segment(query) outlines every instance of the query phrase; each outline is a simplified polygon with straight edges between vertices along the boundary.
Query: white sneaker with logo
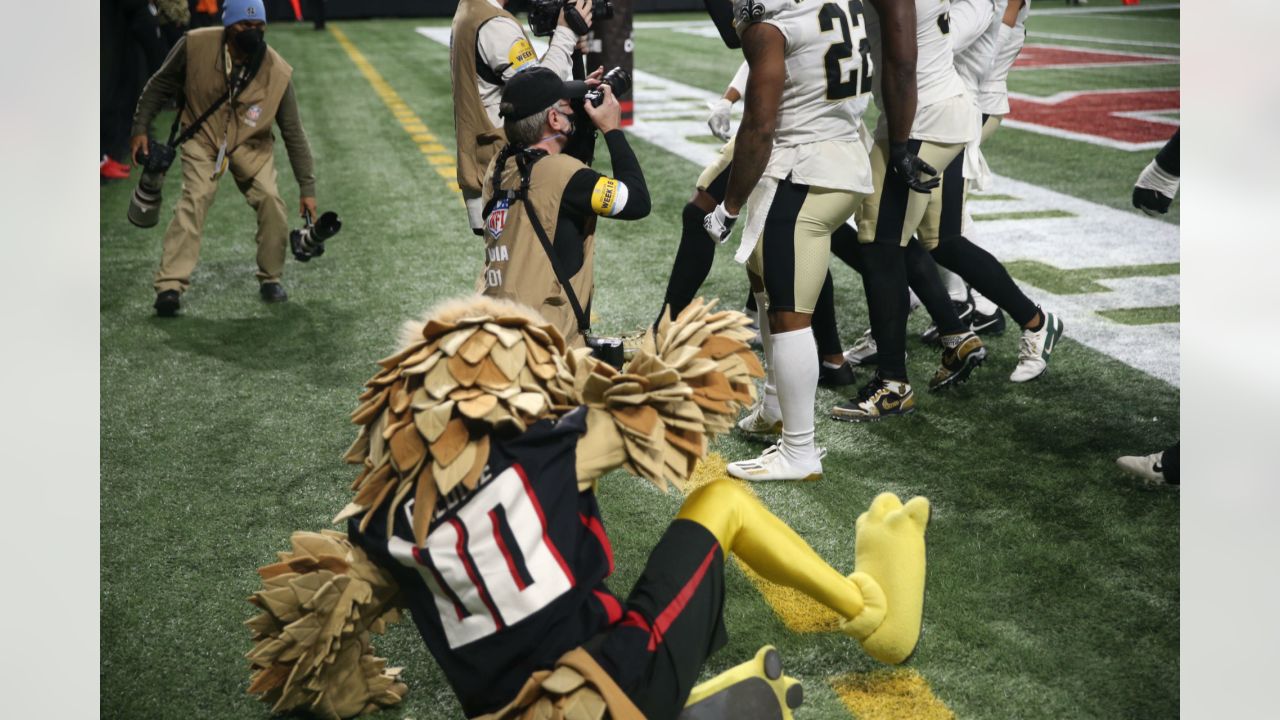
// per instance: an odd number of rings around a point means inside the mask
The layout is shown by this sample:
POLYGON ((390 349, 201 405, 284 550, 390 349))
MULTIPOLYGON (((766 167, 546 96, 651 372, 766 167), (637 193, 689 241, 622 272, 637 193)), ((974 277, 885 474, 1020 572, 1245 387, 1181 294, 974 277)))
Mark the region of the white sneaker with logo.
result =
POLYGON ((1018 363, 1010 377, 1010 381, 1019 383, 1029 381, 1041 377, 1046 371, 1049 358, 1063 333, 1064 326, 1058 315, 1042 310, 1044 319, 1041 328, 1037 331, 1023 330, 1020 341, 1018 363))
POLYGON ((763 402, 758 402, 752 408, 747 415, 740 419, 737 424, 739 430, 745 434, 753 436, 776 436, 782 433, 782 422, 781 418, 774 419, 768 416, 763 402))
POLYGON ((1164 469, 1162 463, 1164 451, 1145 456, 1123 456, 1116 460, 1117 465, 1125 471, 1140 478, 1149 486, 1165 484, 1164 469))
POLYGON ((811 458, 797 460, 789 457, 781 448, 781 442, 768 447, 757 459, 739 461, 728 464, 727 468, 730 475, 736 478, 755 482, 770 481, 790 481, 794 480, 809 481, 821 479, 823 472, 821 461, 826 455, 825 448, 817 448, 811 458))

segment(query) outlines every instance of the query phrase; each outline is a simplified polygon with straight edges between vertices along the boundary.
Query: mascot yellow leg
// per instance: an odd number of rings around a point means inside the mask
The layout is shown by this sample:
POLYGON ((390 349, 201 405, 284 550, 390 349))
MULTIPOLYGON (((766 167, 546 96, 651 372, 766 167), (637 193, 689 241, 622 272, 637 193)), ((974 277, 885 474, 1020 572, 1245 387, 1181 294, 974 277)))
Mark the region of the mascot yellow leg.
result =
POLYGON ((877 497, 869 510, 857 519, 856 572, 846 577, 829 565, 793 530, 733 481, 721 478, 689 494, 677 517, 699 523, 715 536, 726 553, 731 552, 768 581, 802 591, 847 619, 841 630, 859 640, 870 656, 884 663, 897 664, 907 660, 918 641, 922 619, 925 567, 924 531, 929 517, 929 502, 921 496, 904 505, 890 492, 877 497))
POLYGON ((792 712, 803 703, 803 690, 798 680, 783 675, 781 657, 773 646, 765 646, 750 660, 732 668, 694 687, 678 720, 792 720, 792 712))

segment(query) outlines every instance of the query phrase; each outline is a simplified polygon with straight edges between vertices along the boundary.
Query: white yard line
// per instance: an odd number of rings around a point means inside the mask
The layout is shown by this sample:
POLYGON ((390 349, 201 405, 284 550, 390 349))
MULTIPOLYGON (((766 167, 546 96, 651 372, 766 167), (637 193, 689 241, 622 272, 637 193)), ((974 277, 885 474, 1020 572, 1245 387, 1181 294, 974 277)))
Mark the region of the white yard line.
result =
MULTIPOLYGON (((1172 263, 1179 261, 1179 228, 1143 215, 1106 207, 1011 178, 999 177, 992 192, 1014 196, 1014 200, 975 202, 971 209, 977 213, 1064 211, 1072 217, 978 221, 972 239, 1005 261, 1031 260, 1063 269, 1172 263)), ((1179 324, 1121 325, 1097 314, 1098 310, 1179 305, 1180 278, 1176 275, 1097 281, 1110 292, 1057 296, 1020 282, 1030 297, 1063 316, 1068 337, 1179 387, 1179 324)), ((688 183, 691 187, 699 169, 714 160, 720 146, 698 141, 708 135, 702 120, 670 119, 674 116, 703 117, 706 103, 717 94, 643 71, 634 71, 635 123, 627 131, 690 162, 688 183)), ((418 28, 418 32, 440 44, 448 44, 449 28, 418 28)))
MULTIPOLYGON (((1107 14, 1123 15, 1133 13, 1141 13, 1180 9, 1180 3, 1168 3, 1166 4, 1156 4, 1132 6, 1052 8, 1044 8, 1037 4, 1031 11, 1032 16, 1049 16, 1107 14)), ((1147 22, 1153 18, 1142 18, 1147 22)))
POLYGON ((1126 40, 1093 36, 1029 31, 1028 36, 1035 39, 1065 40, 1069 41, 1086 42, 1105 45, 1143 47, 1170 49, 1179 49, 1181 44, 1177 43, 1150 41, 1126 40))

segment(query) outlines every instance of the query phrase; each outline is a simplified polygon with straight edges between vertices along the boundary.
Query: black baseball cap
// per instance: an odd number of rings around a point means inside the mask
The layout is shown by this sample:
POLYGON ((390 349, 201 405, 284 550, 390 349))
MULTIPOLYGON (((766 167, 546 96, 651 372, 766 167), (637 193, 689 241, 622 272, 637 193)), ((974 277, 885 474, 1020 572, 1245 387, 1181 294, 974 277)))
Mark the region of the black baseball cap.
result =
POLYGON ((560 100, 581 99, 589 89, 586 83, 581 81, 564 81, 553 71, 544 67, 536 66, 516 73, 506 84, 502 94, 500 106, 500 116, 507 121, 517 121, 533 115, 550 107, 560 100))

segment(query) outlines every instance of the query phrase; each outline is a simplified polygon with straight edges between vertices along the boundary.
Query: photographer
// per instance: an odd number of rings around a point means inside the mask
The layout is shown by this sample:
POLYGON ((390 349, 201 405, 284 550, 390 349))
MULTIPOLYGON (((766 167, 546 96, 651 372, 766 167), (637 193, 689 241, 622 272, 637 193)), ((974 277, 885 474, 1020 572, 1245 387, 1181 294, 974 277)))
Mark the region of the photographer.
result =
POLYGON ((565 81, 547 68, 533 68, 514 76, 503 91, 501 107, 505 133, 510 142, 498 155, 484 184, 486 262, 480 285, 486 295, 509 298, 533 307, 557 327, 572 347, 584 346, 593 292, 594 233, 597 216, 636 221, 650 212, 650 201, 643 173, 620 127, 621 111, 608 78, 595 89, 603 97, 598 107, 590 100, 579 102, 589 90, 588 82, 565 81), (590 143, 580 143, 585 126, 575 134, 575 123, 585 123, 584 113, 604 135, 617 179, 604 176, 587 167, 581 158, 591 149, 590 143))
POLYGON ((498 107, 505 84, 518 72, 535 66, 547 68, 566 81, 573 76, 573 55, 579 36, 588 33, 593 17, 593 0, 564 0, 550 36, 549 46, 542 58, 538 58, 520 24, 508 9, 520 0, 460 0, 451 25, 450 61, 457 157, 457 180, 466 204, 470 226, 476 235, 482 235, 482 180, 490 161, 505 142, 498 107))
POLYGON ((223 13, 223 28, 204 28, 190 32, 176 44, 158 72, 147 82, 134 117, 130 148, 146 173, 162 173, 167 148, 155 147, 155 157, 147 160, 153 149, 149 136, 152 121, 170 97, 184 97, 180 119, 190 138, 182 143, 182 194, 163 240, 162 259, 154 279, 156 314, 168 317, 176 314, 197 262, 205 218, 223 173, 229 169, 237 186, 257 215, 257 274, 261 298, 267 302, 284 302, 288 297, 281 283, 289 227, 284 203, 279 194, 273 158, 272 123, 279 126, 300 191, 299 212, 316 216, 315 179, 309 142, 301 123, 291 77, 292 69, 264 40, 266 13, 262 0, 227 0, 223 13))

